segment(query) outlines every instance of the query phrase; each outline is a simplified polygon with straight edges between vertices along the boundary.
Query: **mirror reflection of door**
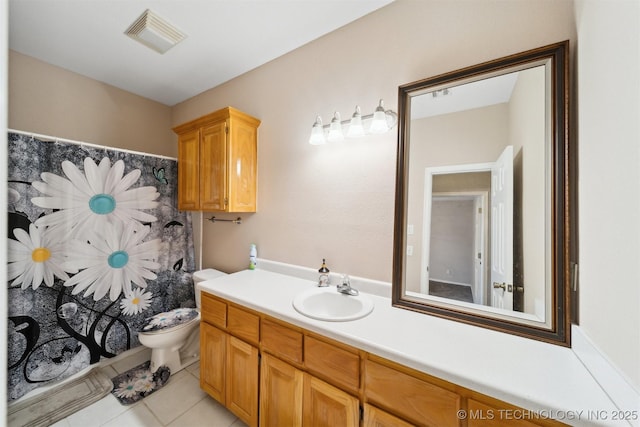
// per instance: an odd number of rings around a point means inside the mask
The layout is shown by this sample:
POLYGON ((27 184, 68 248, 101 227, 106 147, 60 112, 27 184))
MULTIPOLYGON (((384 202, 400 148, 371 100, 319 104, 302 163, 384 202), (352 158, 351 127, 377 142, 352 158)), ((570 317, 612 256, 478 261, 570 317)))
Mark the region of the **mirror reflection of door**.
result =
POLYGON ((425 171, 425 202, 423 222, 430 227, 424 227, 421 284, 421 293, 439 297, 511 310, 513 306, 512 292, 513 288, 513 222, 512 218, 513 204, 513 148, 508 145, 495 163, 477 164, 429 168, 425 171), (494 287, 493 283, 499 283, 499 287, 494 287))
MULTIPOLYGON (((447 96, 440 89, 412 95, 409 111, 411 115, 409 161, 404 291, 412 298, 447 304, 485 306, 488 312, 519 312, 529 314, 543 321, 552 307, 546 300, 550 284, 547 254, 551 253, 546 237, 550 218, 545 213, 550 193, 545 175, 549 158, 545 144, 545 135, 550 131, 545 120, 545 75, 547 68, 539 66, 491 78, 451 87, 447 96), (464 254, 466 264, 463 268, 458 264, 440 269, 431 256, 439 256, 440 245, 434 246, 431 241, 431 206, 434 193, 441 199, 446 196, 468 197, 471 191, 487 191, 488 206, 484 218, 487 223, 460 253, 464 254), (503 240, 502 246, 491 247, 491 178, 486 178, 488 184, 485 188, 448 186, 433 187, 447 175, 471 175, 477 172, 485 172, 487 177, 499 157, 510 145, 512 150, 510 159, 513 163, 511 215, 502 220, 511 222, 513 232, 496 234, 503 240), (506 263, 496 266, 492 277, 492 251, 498 251, 496 257, 506 263), (484 104, 469 108, 465 100, 484 100, 484 104), (452 290, 461 290, 467 296, 459 298, 452 297, 452 290), (511 257, 511 269, 505 258, 511 257), (484 232, 484 249, 480 242, 484 232)), ((449 203, 439 199, 434 209, 449 203)), ((470 237, 472 227, 464 228, 470 237)), ((445 233, 451 239, 452 233, 445 233)))
POLYGON ((494 165, 491 170, 491 289, 491 305, 497 308, 513 310, 513 233, 514 178, 513 169, 513 146, 507 146, 494 165))

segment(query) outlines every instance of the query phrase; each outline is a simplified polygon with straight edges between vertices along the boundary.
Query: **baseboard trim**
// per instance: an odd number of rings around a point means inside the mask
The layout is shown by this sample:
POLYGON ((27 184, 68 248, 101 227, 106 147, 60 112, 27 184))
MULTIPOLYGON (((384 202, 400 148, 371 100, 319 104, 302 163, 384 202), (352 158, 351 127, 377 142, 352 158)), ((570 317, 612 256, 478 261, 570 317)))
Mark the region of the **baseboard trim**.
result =
MULTIPOLYGON (((638 410, 640 407, 640 391, 636 389, 623 373, 620 372, 592 341, 583 329, 576 325, 572 325, 572 350, 616 406, 622 411, 636 411, 636 417, 640 417, 638 410)), ((640 419, 630 420, 632 426, 640 426, 640 419)))

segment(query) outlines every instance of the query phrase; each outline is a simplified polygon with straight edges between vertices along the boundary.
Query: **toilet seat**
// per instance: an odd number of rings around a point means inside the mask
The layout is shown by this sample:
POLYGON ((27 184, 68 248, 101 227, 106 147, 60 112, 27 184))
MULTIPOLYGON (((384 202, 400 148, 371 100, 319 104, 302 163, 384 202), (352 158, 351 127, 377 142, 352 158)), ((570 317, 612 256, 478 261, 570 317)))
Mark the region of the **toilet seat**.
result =
POLYGON ((200 318, 200 314, 198 310, 191 308, 178 308, 173 310, 157 314, 148 319, 148 321, 139 333, 145 335, 152 335, 168 333, 190 326, 192 323, 199 322, 200 318))

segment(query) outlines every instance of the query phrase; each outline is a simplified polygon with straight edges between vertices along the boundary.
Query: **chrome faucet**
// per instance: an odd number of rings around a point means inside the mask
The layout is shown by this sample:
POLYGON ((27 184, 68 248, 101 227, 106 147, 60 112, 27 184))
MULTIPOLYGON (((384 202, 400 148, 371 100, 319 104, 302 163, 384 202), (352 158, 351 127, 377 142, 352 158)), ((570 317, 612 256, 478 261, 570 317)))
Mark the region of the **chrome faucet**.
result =
POLYGON ((359 291, 356 289, 351 287, 350 282, 349 276, 345 274, 342 278, 342 284, 337 285, 337 291, 341 293, 353 296, 355 296, 359 295, 359 291))

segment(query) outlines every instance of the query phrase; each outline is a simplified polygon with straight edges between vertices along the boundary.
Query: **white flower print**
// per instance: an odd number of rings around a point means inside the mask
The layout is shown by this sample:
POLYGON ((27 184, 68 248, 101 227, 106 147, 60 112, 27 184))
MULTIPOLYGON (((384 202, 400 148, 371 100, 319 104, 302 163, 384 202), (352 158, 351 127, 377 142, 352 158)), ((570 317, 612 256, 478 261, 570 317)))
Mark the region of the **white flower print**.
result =
POLYGON ((138 381, 143 381, 148 382, 153 381, 153 375, 149 369, 142 369, 137 372, 135 376, 135 380, 138 381))
POLYGON ((156 385, 154 381, 148 379, 144 379, 142 380, 138 380, 136 381, 134 386, 136 390, 143 393, 147 393, 152 391, 154 390, 156 385))
POLYGON ((61 166, 68 179, 49 172, 41 173, 42 180, 31 184, 46 197, 32 197, 32 203, 40 207, 60 210, 37 219, 36 226, 49 226, 57 240, 61 241, 69 237, 84 237, 88 231, 104 228, 104 224, 119 222, 126 223, 134 221, 151 222, 158 220, 155 216, 140 211, 140 209, 152 209, 156 207, 159 194, 154 186, 150 186, 128 189, 137 181, 141 174, 140 170, 136 169, 123 176, 124 162, 118 159, 112 167, 110 160, 105 156, 97 166, 90 157, 84 159, 84 174, 69 160, 62 161, 61 166))
POLYGON ((145 292, 139 288, 135 288, 130 295, 124 297, 120 304, 120 306, 124 315, 135 315, 145 310, 150 306, 150 302, 152 298, 152 294, 149 292, 145 292))
MULTIPOLYGON (((64 244, 54 244, 49 237, 46 230, 41 230, 33 224, 29 225, 29 233, 17 227, 13 232, 17 240, 8 239, 8 280, 13 280, 12 287, 21 284, 21 289, 27 289, 30 285, 35 290, 44 282, 48 287, 52 287, 54 282, 54 276, 67 281, 69 277, 62 267, 65 260, 64 244)), ((67 270, 74 273, 74 270, 67 270)))
POLYGON ((135 378, 130 380, 124 381, 120 383, 118 388, 115 391, 116 396, 125 398, 129 398, 134 396, 139 392, 136 388, 136 382, 135 378))
POLYGON ((132 283, 142 288, 147 286, 145 279, 153 280, 158 277, 151 270, 159 269, 161 265, 153 260, 157 257, 161 242, 160 238, 145 242, 141 241, 150 233, 150 227, 144 227, 133 221, 123 228, 121 224, 106 224, 103 228, 88 232, 86 238, 89 242, 72 239, 69 243, 68 261, 64 264, 66 268, 81 270, 63 284, 68 287, 74 286, 72 294, 75 295, 85 290, 84 297, 92 294, 96 302, 109 293, 110 300, 115 301, 123 291, 126 298, 133 294, 132 283))

